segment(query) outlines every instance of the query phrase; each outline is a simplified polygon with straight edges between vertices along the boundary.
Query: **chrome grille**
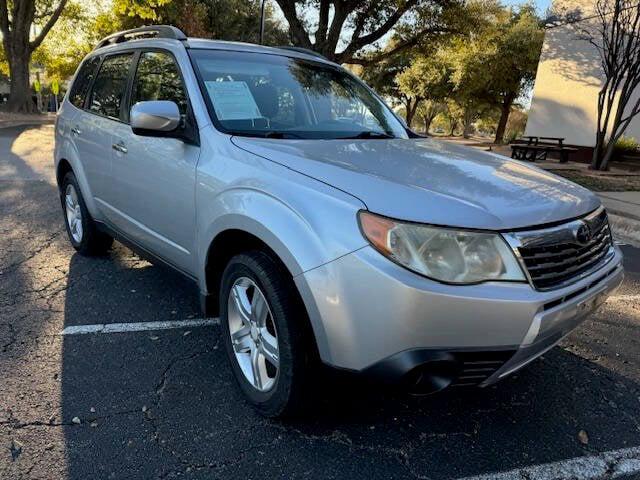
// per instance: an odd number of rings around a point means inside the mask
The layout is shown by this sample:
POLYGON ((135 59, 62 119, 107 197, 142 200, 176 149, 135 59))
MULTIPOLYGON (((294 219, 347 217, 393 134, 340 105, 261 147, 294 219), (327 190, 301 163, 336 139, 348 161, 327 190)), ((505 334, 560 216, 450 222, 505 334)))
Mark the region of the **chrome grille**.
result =
POLYGON ((613 255, 612 240, 606 212, 602 207, 588 216, 559 226, 533 231, 512 233, 510 242, 516 249, 534 287, 540 290, 548 290, 562 287, 575 282, 603 266, 613 255))

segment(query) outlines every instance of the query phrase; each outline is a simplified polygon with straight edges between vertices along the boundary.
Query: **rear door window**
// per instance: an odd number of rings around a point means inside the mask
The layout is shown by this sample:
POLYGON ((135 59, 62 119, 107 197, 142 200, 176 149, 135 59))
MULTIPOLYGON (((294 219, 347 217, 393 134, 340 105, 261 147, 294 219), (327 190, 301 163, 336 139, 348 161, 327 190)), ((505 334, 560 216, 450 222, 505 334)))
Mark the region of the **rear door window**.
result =
POLYGON ((127 86, 129 72, 133 57, 133 53, 128 53, 110 56, 105 58, 96 77, 89 101, 88 109, 92 112, 112 119, 121 120, 120 112, 127 86))
POLYGON ((69 101, 78 108, 83 108, 86 96, 92 81, 95 75, 100 62, 100 57, 94 57, 85 61, 81 67, 77 75, 69 94, 69 101))

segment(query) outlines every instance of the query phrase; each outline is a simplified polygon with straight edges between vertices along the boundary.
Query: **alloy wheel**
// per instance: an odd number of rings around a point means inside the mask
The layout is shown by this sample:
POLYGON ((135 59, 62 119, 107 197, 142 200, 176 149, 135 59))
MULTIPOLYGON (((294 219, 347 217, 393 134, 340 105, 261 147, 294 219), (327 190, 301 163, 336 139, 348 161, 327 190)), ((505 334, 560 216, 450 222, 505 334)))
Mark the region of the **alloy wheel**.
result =
POLYGON ((72 184, 68 184, 65 190, 65 198, 64 196, 66 217, 70 233, 74 241, 78 244, 82 242, 83 234, 82 215, 77 193, 75 188, 72 184))
POLYGON ((263 293, 254 281, 246 277, 241 277, 236 280, 230 290, 228 300, 228 324, 231 341, 236 359, 241 370, 248 382, 258 391, 265 392, 271 389, 275 385, 279 371, 279 357, 278 336, 271 310, 263 293))

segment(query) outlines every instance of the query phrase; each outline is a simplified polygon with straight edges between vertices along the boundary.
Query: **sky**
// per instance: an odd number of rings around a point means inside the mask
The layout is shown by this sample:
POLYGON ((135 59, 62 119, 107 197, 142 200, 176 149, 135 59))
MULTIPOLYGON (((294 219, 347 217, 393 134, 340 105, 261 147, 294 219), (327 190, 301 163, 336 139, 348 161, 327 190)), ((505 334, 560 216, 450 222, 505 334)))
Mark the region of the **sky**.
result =
MULTIPOLYGON (((533 2, 536 6, 539 14, 544 14, 551 4, 551 0, 535 0, 533 2)), ((520 5, 527 2, 520 0, 502 0, 503 5, 511 5, 515 6, 520 5)))

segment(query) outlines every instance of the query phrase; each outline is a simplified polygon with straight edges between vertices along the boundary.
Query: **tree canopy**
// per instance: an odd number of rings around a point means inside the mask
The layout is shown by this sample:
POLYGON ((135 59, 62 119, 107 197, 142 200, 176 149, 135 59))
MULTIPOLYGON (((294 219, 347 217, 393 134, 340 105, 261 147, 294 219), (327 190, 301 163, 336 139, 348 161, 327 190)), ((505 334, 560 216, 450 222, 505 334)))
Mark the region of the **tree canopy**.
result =
POLYGON ((358 64, 368 65, 409 50, 424 43, 434 36, 452 31, 451 20, 456 17, 451 12, 463 9, 465 4, 463 0, 276 0, 289 24, 289 34, 292 44, 315 50, 337 63, 358 64), (383 44, 391 35, 395 35, 395 40, 391 48, 382 49, 383 44), (317 15, 307 15, 308 11, 317 12, 317 15))
POLYGON ((34 107, 29 94, 29 65, 33 52, 40 46, 62 14, 68 0, 0 0, 0 31, 2 35, 2 44, 9 71, 11 92, 8 105, 9 109, 13 111, 32 111, 34 107), (33 26, 38 27, 36 33, 32 35, 33 26))
POLYGON ((455 35, 443 36, 432 42, 429 49, 415 49, 411 55, 404 55, 401 62, 391 57, 384 64, 372 66, 370 76, 378 77, 377 82, 386 85, 386 94, 402 100, 406 107, 406 99, 413 99, 413 104, 406 108, 407 120, 411 120, 421 101, 441 103, 447 100, 455 102, 463 113, 460 118, 468 133, 468 127, 477 117, 490 109, 497 109, 500 113, 496 133, 496 142, 502 141, 510 111, 515 101, 530 88, 534 79, 544 35, 544 31, 532 7, 525 6, 517 10, 505 8, 494 2, 482 2, 468 5, 469 12, 475 12, 474 22, 466 22, 466 31, 459 30, 455 35))
MULTIPOLYGON (((503 7, 495 0, 274 0, 267 3, 265 43, 275 45, 291 44, 316 50, 336 62, 351 65, 381 94, 394 105, 402 108, 410 125, 419 116, 427 131, 436 114, 446 112, 449 118, 467 127, 488 108, 500 112, 495 138, 500 141, 513 104, 534 79, 543 33, 533 7, 527 6, 516 10, 503 7), (282 22, 275 13, 276 8, 281 8, 282 22)), ((29 52, 25 72, 30 64, 44 67, 48 80, 69 78, 81 60, 101 38, 115 31, 152 23, 174 24, 191 36, 251 42, 258 42, 261 0, 102 0, 90 5, 76 0, 23 0, 35 8, 32 23, 40 33, 34 38, 28 37, 29 52)), ((5 35, 4 63, 0 62, 0 72, 10 73, 11 60, 5 35)), ((9 18, 24 13, 10 0, 4 0, 9 18)), ((30 99, 27 74, 23 79, 22 97, 30 99)), ((17 23, 10 21, 9 30, 17 28, 17 23)), ((0 15, 4 3, 0 0, 0 15)))

